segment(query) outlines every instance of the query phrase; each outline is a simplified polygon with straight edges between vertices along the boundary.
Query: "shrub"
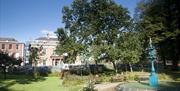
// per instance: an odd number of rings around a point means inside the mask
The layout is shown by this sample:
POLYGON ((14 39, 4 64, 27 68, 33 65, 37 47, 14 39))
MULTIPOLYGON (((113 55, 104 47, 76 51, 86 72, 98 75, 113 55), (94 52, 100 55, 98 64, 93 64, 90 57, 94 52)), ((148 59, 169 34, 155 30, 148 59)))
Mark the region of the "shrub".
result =
POLYGON ((70 65, 69 70, 71 74, 82 75, 89 75, 90 72, 89 71, 88 67, 84 65, 78 65, 76 66, 71 66, 70 65))
POLYGON ((41 77, 42 76, 48 76, 49 73, 51 73, 51 69, 49 67, 45 66, 43 67, 38 67, 38 71, 41 77))
POLYGON ((172 80, 172 78, 166 74, 164 73, 160 74, 158 74, 158 79, 161 80, 172 80))
POLYGON ((66 72, 64 76, 64 78, 62 84, 62 85, 67 86, 79 85, 84 84, 84 83, 87 78, 75 75, 72 75, 67 72, 66 72))
POLYGON ((98 91, 94 89, 94 83, 90 80, 87 84, 87 86, 83 87, 83 91, 98 91))
POLYGON ((116 74, 118 75, 116 75, 111 78, 111 82, 121 82, 125 80, 125 77, 122 75, 116 74))
POLYGON ((139 77, 140 76, 136 75, 134 76, 134 80, 139 82, 139 77))
POLYGON ((90 64, 89 67, 92 74, 103 73, 106 69, 106 67, 102 64, 97 64, 99 65, 94 64, 90 64))
POLYGON ((100 75, 96 75, 93 80, 94 84, 99 84, 103 82, 101 81, 103 81, 101 77, 98 76, 100 75))
POLYGON ((99 64, 96 66, 95 64, 91 64, 89 65, 71 65, 69 68, 69 70, 71 74, 82 75, 89 75, 90 73, 94 74, 99 73, 103 73, 106 69, 104 65, 100 64, 99 64))

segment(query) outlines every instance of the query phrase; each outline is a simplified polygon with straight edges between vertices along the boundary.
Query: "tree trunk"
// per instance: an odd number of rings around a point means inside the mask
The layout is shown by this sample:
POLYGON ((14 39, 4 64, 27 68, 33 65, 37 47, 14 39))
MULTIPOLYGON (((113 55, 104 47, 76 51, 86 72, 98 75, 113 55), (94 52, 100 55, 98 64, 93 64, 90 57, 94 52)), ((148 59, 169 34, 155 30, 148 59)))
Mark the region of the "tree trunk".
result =
POLYGON ((95 62, 96 66, 98 64, 96 59, 95 62))
POLYGON ((168 45, 163 42, 161 42, 159 48, 160 46, 160 51, 159 49, 160 53, 160 57, 162 58, 164 70, 165 69, 167 68, 166 65, 165 50, 166 50, 165 45, 168 45))
POLYGON ((164 55, 162 55, 163 65, 165 70, 167 68, 166 64, 166 60, 164 55))
POLYGON ((34 66, 34 70, 33 74, 34 72, 34 77, 35 79, 38 78, 38 74, 37 65, 37 61, 34 61, 35 65, 34 66))
POLYGON ((127 64, 125 64, 125 69, 127 73, 127 64))
MULTIPOLYGON (((172 62, 173 65, 172 65, 173 67, 172 66, 173 70, 177 71, 178 70, 178 61, 179 61, 179 58, 178 58, 178 50, 177 50, 177 46, 176 43, 174 44, 173 49, 174 51, 172 60, 173 62, 172 62)), ((176 42, 176 41, 175 41, 176 42)))
POLYGON ((61 72, 61 79, 63 79, 64 75, 64 74, 65 73, 63 69, 61 72))
POLYGON ((4 73, 4 79, 6 79, 6 65, 3 69, 4 73))
POLYGON ((129 64, 130 70, 130 72, 133 72, 132 66, 130 62, 129 64))
POLYGON ((172 67, 173 71, 179 70, 178 69, 178 60, 174 58, 172 61, 172 65, 173 63, 172 67))
POLYGON ((117 69, 116 64, 113 60, 112 62, 113 66, 116 73, 117 73, 117 69))
POLYGON ((98 73, 98 63, 96 59, 95 61, 95 69, 97 69, 93 72, 96 74, 98 73))

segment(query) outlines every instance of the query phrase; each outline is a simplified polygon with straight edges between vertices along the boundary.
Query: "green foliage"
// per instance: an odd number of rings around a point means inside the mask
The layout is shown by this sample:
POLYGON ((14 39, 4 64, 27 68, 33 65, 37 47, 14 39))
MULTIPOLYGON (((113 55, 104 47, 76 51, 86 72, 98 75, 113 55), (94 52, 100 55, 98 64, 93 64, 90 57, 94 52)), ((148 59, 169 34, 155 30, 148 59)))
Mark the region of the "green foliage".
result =
POLYGON ((58 29, 56 33, 58 37, 60 42, 58 47, 57 48, 57 53, 61 54, 65 52, 69 52, 67 53, 70 54, 69 59, 74 60, 77 55, 77 54, 84 53, 84 51, 89 52, 93 56, 96 63, 101 60, 104 59, 108 60, 113 62, 114 61, 118 59, 118 55, 114 46, 117 39, 121 32, 122 31, 127 31, 128 27, 129 26, 131 21, 127 9, 122 7, 121 5, 117 5, 113 0, 74 0, 70 7, 64 7, 62 11, 63 15, 63 21, 65 24, 65 30, 63 29, 58 29), (106 54, 107 58, 103 58, 102 54, 106 54))
POLYGON ((58 37, 59 43, 59 44, 56 48, 56 53, 60 55, 63 55, 63 53, 68 53, 68 57, 66 61, 70 62, 70 63, 74 62, 75 59, 78 54, 83 50, 84 50, 84 45, 79 43, 73 35, 68 35, 66 31, 63 29, 61 28, 59 29, 55 32, 58 37))
POLYGON ((137 75, 135 75, 134 78, 135 81, 139 81, 139 76, 137 75))
POLYGON ((98 91, 94 89, 94 83, 90 80, 89 82, 88 80, 87 86, 83 87, 83 90, 81 91, 98 91))
MULTIPOLYGON (((158 74, 158 79, 163 81, 164 79, 164 81, 171 80, 173 79, 168 75, 164 73, 160 73, 162 74, 158 74)), ((174 78, 174 80, 175 80, 175 79, 174 78)))
POLYGON ((80 85, 84 84, 87 79, 88 81, 88 77, 84 76, 80 76, 67 73, 66 72, 65 77, 63 80, 62 85, 65 86, 70 87, 68 86, 80 85))
MULTIPOLYGON (((22 61, 19 57, 19 59, 14 58, 12 54, 12 56, 9 56, 9 54, 5 52, 0 51, 0 68, 3 69, 4 77, 5 80, 6 78, 6 73, 8 69, 8 67, 11 67, 9 66, 13 67, 15 65, 20 65, 22 61)), ((0 69, 0 71, 1 71, 1 70, 0 69)))
POLYGON ((38 55, 38 48, 32 47, 30 46, 32 45, 29 45, 29 49, 30 53, 29 58, 30 63, 35 63, 33 64, 37 65, 37 62, 39 58, 38 55))
POLYGON ((0 66, 1 68, 4 64, 4 68, 5 66, 9 66, 20 65, 22 61, 21 59, 17 59, 12 56, 14 55, 10 56, 9 57, 8 53, 0 51, 0 66))
POLYGON ((179 8, 180 4, 178 0, 141 0, 138 4, 138 6, 136 10, 136 18, 138 25, 139 23, 140 30, 142 30, 145 36, 144 38, 145 40, 151 37, 153 41, 156 45, 158 50, 158 54, 161 60, 162 59, 164 62, 164 66, 166 60, 172 60, 173 66, 173 68, 177 70, 178 66, 178 64, 177 66, 180 56, 180 46, 178 41, 180 41, 180 19, 179 20, 180 13, 179 8))
POLYGON ((112 77, 110 81, 113 82, 121 82, 126 81, 126 76, 117 74, 116 75, 112 77))
POLYGON ((119 51, 120 49, 119 55, 120 53, 120 58, 122 62, 128 64, 126 63, 131 63, 133 64, 139 62, 140 55, 142 54, 142 48, 141 43, 139 39, 139 34, 135 32, 126 32, 124 33, 123 33, 118 41, 119 44, 118 45, 119 51))
POLYGON ((30 50, 29 60, 32 65, 34 65, 33 74, 34 78, 38 78, 39 74, 37 67, 38 62, 39 58, 38 51, 41 51, 39 49, 35 47, 31 47, 31 45, 29 45, 29 52, 30 50))

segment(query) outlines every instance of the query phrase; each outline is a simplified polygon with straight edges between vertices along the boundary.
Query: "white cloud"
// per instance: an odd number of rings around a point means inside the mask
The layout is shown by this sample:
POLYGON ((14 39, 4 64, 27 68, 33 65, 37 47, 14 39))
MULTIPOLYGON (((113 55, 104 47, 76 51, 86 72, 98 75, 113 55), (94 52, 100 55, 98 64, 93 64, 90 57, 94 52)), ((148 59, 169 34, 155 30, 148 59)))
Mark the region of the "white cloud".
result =
POLYGON ((53 38, 57 38, 56 34, 52 31, 46 30, 41 30, 41 33, 46 36, 47 36, 48 33, 49 35, 49 37, 53 38))

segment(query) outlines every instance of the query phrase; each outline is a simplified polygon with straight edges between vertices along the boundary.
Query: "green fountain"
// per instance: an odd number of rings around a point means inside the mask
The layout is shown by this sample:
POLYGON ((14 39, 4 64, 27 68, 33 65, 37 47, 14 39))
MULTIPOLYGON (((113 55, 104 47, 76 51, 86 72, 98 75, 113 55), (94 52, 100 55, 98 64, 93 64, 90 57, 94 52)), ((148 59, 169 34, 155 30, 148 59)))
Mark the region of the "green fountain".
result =
POLYGON ((154 63, 156 58, 155 49, 153 45, 152 46, 152 41, 150 37, 148 52, 149 56, 149 59, 151 63, 151 72, 149 78, 149 85, 152 87, 157 87, 158 85, 158 79, 157 75, 155 71, 154 63))

